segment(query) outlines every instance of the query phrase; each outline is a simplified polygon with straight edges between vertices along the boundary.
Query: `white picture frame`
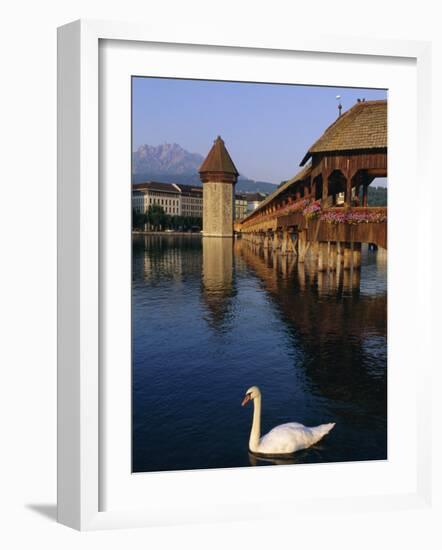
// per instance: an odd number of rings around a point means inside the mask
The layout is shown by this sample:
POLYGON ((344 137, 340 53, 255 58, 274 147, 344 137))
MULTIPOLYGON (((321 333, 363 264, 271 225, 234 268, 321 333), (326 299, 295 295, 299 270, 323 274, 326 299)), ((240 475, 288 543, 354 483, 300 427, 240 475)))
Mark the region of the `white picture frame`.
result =
MULTIPOLYGON (((430 47, 429 43, 335 37, 306 38, 301 35, 282 37, 279 43, 268 44, 261 38, 245 43, 226 34, 225 39, 213 41, 202 33, 197 39, 187 36, 184 29, 181 35, 166 36, 142 25, 93 21, 77 21, 60 28, 58 35, 58 338, 58 521, 80 530, 264 517, 263 504, 266 498, 265 489, 261 501, 241 503, 228 502, 228 497, 219 502, 198 501, 198 496, 190 494, 177 506, 156 506, 152 501, 144 507, 115 506, 110 510, 102 510, 100 484, 103 480, 101 415, 103 411, 102 402, 100 337, 102 324, 101 303, 105 296, 101 287, 103 267, 99 218, 103 208, 100 191, 100 92, 100 41, 124 41, 128 44, 161 43, 186 47, 190 45, 229 48, 230 54, 265 51, 282 56, 288 52, 308 52, 313 55, 372 56, 399 60, 407 58, 416 62, 417 102, 415 107, 418 114, 416 159, 419 166, 419 177, 428 181, 429 122, 431 115, 428 84, 430 77, 430 47)), ((390 509, 428 506, 431 498, 430 411, 430 378, 431 360, 428 343, 431 333, 430 318, 431 260, 430 209, 424 204, 415 215, 420 241, 428 244, 419 248, 419 262, 414 265, 413 277, 421 282, 415 308, 420 324, 419 352, 423 357, 419 379, 416 383, 416 488, 412 491, 383 494, 337 496, 333 503, 334 511, 390 509)), ((274 506, 273 517, 289 517, 294 509, 299 510, 299 501, 285 495, 279 500, 284 506, 274 506)), ((302 512, 312 513, 330 506, 330 498, 319 497, 302 499, 302 512)), ((265 468, 283 481, 288 471, 284 468, 265 468)), ((222 473, 238 481, 245 470, 238 469, 222 473)), ((207 482, 221 476, 218 472, 198 472, 207 482)), ((178 483, 177 473, 170 473, 169 481, 178 483)))

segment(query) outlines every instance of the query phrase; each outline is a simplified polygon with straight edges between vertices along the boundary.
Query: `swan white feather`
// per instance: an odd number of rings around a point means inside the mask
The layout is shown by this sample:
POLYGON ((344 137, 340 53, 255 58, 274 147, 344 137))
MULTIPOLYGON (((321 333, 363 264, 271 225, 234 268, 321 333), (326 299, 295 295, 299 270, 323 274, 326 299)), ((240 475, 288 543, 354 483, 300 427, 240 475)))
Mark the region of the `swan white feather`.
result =
POLYGON ((333 429, 336 423, 330 423, 324 424, 314 427, 308 427, 296 422, 290 422, 277 426, 261 437, 260 432, 261 408, 261 392, 257 386, 253 386, 247 390, 246 395, 242 403, 244 406, 249 400, 253 400, 254 410, 252 425, 249 442, 249 450, 253 453, 268 455, 278 455, 291 454, 314 445, 333 429))

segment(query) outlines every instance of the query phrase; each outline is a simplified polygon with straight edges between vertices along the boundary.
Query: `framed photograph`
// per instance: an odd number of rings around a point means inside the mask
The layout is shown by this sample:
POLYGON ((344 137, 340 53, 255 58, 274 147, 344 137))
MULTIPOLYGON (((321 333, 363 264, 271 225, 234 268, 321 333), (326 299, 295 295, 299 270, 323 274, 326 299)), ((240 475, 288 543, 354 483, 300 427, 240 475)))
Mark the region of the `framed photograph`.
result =
POLYGON ((183 36, 166 37, 136 25, 78 20, 59 29, 58 86, 59 275, 58 436, 58 521, 80 530, 271 517, 283 518, 333 509, 345 512, 428 506, 431 490, 429 413, 430 253, 429 213, 424 206, 414 209, 417 177, 427 181, 430 107, 427 95, 430 48, 426 43, 329 38, 325 39, 282 38, 279 44, 247 43, 226 35, 225 41, 183 36), (416 230, 410 231, 411 212, 416 230), (418 251, 411 262, 409 250, 418 251))

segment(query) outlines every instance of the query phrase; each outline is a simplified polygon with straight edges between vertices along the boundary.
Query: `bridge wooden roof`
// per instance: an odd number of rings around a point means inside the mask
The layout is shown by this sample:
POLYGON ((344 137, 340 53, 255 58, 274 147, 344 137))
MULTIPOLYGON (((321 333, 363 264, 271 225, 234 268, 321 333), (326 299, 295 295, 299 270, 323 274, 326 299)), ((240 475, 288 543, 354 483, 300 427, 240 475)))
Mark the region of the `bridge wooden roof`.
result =
POLYGON ((370 101, 361 101, 357 103, 347 111, 325 130, 321 137, 311 146, 299 165, 303 166, 312 155, 316 153, 324 153, 331 152, 379 149, 387 149, 387 100, 372 100, 370 101))
POLYGON ((304 179, 309 176, 312 168, 310 164, 302 169, 293 177, 285 182, 281 185, 273 192, 267 196, 264 200, 260 202, 256 209, 252 211, 249 215, 240 221, 243 221, 255 214, 278 196, 285 191, 290 187, 296 183, 304 179))
POLYGON ((239 174, 226 148, 223 140, 218 136, 213 145, 206 158, 201 165, 198 171, 199 173, 212 172, 221 172, 238 176, 239 174))

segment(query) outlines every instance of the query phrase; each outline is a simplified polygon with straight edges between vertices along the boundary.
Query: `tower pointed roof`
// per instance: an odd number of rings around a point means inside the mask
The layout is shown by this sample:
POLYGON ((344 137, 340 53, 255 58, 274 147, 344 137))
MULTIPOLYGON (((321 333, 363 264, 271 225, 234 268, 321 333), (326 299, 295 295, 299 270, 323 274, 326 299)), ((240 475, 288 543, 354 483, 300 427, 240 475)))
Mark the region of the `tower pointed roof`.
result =
POLYGON ((215 141, 206 158, 199 168, 199 173, 202 174, 208 172, 212 172, 223 173, 231 175, 236 179, 239 174, 225 146, 224 142, 220 136, 218 136, 215 141))

